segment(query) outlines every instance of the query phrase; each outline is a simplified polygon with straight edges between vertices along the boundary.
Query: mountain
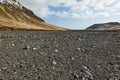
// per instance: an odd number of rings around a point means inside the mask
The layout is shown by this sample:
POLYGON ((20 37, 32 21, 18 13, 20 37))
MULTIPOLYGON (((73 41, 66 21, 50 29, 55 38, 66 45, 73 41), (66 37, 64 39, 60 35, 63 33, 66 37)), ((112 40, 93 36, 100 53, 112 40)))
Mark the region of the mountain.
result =
POLYGON ((120 23, 118 22, 111 22, 107 23, 97 24, 95 24, 87 28, 86 30, 120 30, 120 23))
POLYGON ((52 25, 47 23, 42 19, 37 16, 30 10, 23 6, 18 2, 15 1, 17 0, 3 0, 3 2, 0 2, 0 30, 66 30, 66 28, 64 28, 52 25))

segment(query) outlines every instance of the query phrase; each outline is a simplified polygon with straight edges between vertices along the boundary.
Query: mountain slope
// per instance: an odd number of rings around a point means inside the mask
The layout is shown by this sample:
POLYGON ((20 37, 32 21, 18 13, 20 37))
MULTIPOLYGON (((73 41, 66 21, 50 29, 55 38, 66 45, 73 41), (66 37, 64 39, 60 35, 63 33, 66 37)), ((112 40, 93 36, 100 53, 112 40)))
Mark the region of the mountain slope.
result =
POLYGON ((45 23, 45 21, 38 17, 30 10, 24 7, 22 7, 22 8, 16 5, 8 4, 4 4, 0 3, 0 30, 9 29, 17 30, 17 29, 19 30, 20 29, 33 30, 31 29, 36 30, 65 30, 67 29, 56 26, 45 23))
POLYGON ((120 30, 120 23, 116 22, 112 22, 108 23, 98 24, 95 24, 87 28, 86 30, 120 30))

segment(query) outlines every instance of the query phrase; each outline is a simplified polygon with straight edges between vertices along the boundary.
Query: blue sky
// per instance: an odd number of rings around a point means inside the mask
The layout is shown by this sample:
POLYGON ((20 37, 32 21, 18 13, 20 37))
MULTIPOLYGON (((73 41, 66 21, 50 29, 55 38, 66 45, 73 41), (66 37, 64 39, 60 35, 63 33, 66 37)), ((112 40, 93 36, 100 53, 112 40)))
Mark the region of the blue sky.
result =
POLYGON ((93 24, 99 23, 114 22, 119 22, 120 20, 120 0, 19 0, 23 5, 30 9, 37 15, 42 18, 48 23, 56 25, 65 27, 71 29, 84 29, 93 24))

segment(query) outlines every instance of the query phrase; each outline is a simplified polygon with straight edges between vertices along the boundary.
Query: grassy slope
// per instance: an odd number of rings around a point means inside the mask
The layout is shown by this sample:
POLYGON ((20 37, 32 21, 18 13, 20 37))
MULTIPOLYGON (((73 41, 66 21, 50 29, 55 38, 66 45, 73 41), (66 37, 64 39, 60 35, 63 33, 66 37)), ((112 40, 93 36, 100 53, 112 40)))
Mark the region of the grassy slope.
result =
POLYGON ((17 29, 21 28, 24 29, 30 29, 45 30, 65 30, 65 28, 63 28, 52 25, 45 23, 44 20, 43 20, 35 15, 33 12, 25 8, 22 10, 18 8, 15 8, 15 6, 7 5, 0 4, 0 26, 1 24, 3 28, 3 26, 6 27, 4 26, 9 27, 11 27, 17 29))

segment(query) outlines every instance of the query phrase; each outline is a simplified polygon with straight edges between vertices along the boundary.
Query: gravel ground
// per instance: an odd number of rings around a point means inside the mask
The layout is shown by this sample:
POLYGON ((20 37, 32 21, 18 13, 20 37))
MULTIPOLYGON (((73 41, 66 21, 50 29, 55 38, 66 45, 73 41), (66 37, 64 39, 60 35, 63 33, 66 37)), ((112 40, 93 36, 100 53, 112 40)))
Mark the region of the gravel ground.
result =
POLYGON ((17 32, 0 32, 0 80, 120 80, 120 32, 118 31, 39 31, 19 32, 15 31, 17 32))

